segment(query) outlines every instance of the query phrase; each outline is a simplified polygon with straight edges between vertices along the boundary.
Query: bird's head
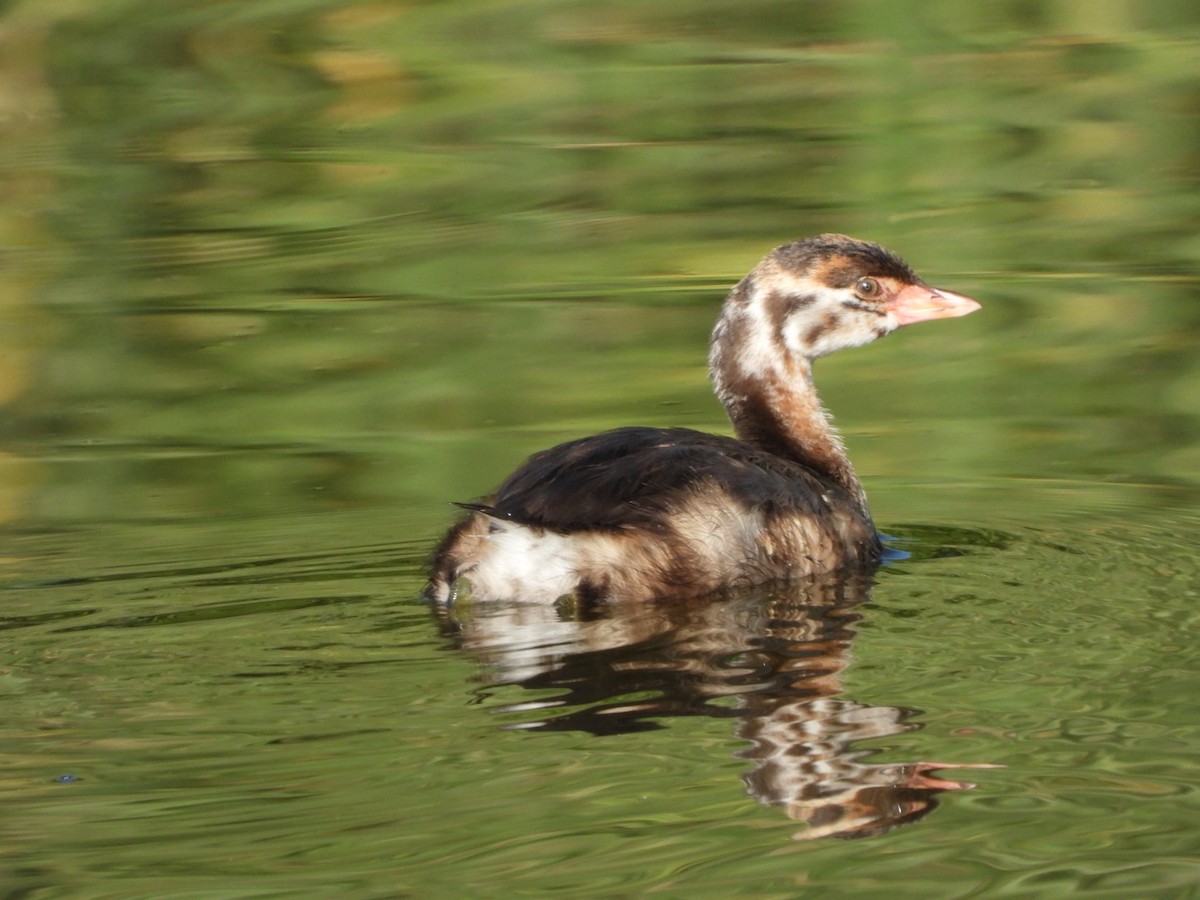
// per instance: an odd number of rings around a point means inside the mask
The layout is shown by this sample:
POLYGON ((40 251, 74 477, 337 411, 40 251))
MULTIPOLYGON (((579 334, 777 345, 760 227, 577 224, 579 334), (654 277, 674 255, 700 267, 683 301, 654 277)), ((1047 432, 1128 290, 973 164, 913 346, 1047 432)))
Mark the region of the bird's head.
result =
POLYGON ((970 298, 926 284, 901 258, 876 244, 836 234, 827 234, 781 246, 768 255, 755 271, 757 293, 765 314, 789 353, 814 359, 842 349, 866 344, 905 325, 934 319, 964 316, 980 308, 980 304, 970 298))
POLYGON ((903 326, 933 319, 963 316, 981 308, 976 300, 926 284, 902 259, 879 245, 835 233, 788 243, 772 251, 732 291, 714 336, 714 361, 721 355, 719 347, 722 342, 736 344, 740 368, 764 371, 787 359, 811 361, 839 350, 864 345, 903 326))

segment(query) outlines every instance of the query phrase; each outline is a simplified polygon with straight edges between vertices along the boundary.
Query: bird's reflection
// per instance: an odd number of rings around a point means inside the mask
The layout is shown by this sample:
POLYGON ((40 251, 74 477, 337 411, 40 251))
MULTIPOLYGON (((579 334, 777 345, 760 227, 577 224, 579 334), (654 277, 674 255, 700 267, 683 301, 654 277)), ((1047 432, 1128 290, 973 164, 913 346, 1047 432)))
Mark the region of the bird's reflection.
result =
POLYGON ((548 731, 577 730, 603 735, 659 728, 662 718, 689 715, 732 718, 736 734, 751 745, 738 755, 755 763, 744 779, 750 795, 807 826, 795 838, 874 836, 924 816, 936 807, 939 792, 973 787, 969 783, 938 778, 935 772, 951 763, 872 763, 859 742, 916 729, 911 710, 888 706, 868 706, 841 696, 841 677, 872 581, 870 574, 831 575, 688 602, 583 607, 564 601, 557 605, 461 601, 453 607, 436 607, 444 633, 481 661, 487 682, 538 689, 539 699, 505 707, 530 717, 519 728, 548 731))

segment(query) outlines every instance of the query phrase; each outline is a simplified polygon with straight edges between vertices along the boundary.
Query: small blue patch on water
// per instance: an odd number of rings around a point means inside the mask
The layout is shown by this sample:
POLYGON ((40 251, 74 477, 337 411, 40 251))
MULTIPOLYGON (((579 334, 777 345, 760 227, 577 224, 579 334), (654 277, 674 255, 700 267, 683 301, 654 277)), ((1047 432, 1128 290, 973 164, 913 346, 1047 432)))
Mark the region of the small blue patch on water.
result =
POLYGON ((884 565, 909 559, 913 556, 911 553, 889 545, 891 542, 913 540, 910 538, 899 538, 881 533, 880 538, 884 543, 884 548, 881 561, 884 565))

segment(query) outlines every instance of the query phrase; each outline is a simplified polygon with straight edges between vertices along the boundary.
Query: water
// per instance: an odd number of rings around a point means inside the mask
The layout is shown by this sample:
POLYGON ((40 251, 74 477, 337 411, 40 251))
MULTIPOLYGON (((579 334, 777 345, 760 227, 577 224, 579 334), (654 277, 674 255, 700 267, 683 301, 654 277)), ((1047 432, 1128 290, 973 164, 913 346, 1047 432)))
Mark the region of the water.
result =
POLYGON ((1200 446, 1195 165, 1198 16, 1189 4, 751 4, 365 3, 259 0, 240 4, 8 4, 2 15, 0 199, 0 495, 1 895, 16 897, 522 896, 561 892, 584 896, 1195 896, 1200 877, 1194 784, 1200 446), (440 619, 419 598, 426 556, 461 501, 484 493, 531 451, 602 428, 632 423, 726 429, 703 376, 705 341, 724 291, 774 243, 830 228, 880 240, 932 281, 981 299, 984 310, 823 361, 816 375, 899 558, 867 579, 746 593, 722 603, 601 609, 467 605, 440 619))

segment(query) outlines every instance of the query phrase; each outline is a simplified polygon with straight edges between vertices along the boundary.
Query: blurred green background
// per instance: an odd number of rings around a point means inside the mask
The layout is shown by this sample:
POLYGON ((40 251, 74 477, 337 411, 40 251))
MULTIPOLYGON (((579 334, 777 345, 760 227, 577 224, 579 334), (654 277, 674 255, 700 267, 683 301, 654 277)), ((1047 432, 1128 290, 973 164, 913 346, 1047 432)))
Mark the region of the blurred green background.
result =
POLYGON ((1185 2, 838 3, 276 2, 15 4, 5 8, 0 86, 3 263, 3 518, 56 524, 126 517, 252 516, 329 503, 385 503, 423 517, 426 505, 481 493, 525 452, 551 439, 627 421, 724 427, 703 377, 704 340, 724 291, 770 247, 803 234, 840 229, 897 249, 932 282, 981 297, 986 313, 823 365, 822 384, 866 476, 940 473, 1087 476, 1129 470, 1142 479, 1196 478, 1196 416, 1197 131, 1200 84, 1193 5, 1185 2), (854 439, 894 418, 966 422, 930 461, 920 433, 854 439))
MULTIPOLYGON (((812 887, 841 896, 1017 895, 1188 896, 1195 885, 1194 686, 1200 467, 1200 11, 1192 0, 747 1, 12 0, 0 5, 0 735, 2 883, 25 896, 375 896, 537 893, 795 896, 812 887), (594 430, 635 423, 728 430, 704 373, 707 336, 726 290, 775 244, 831 229, 875 240, 902 254, 927 280, 983 302, 973 317, 906 330, 877 345, 822 361, 817 376, 884 528, 915 556, 880 573, 843 678, 854 702, 893 705, 926 728, 872 743, 891 758, 1005 763, 921 823, 876 842, 793 844, 794 822, 742 795, 740 742, 721 717, 665 720, 661 731, 610 737, 522 734, 521 702, 544 695, 507 683, 442 635, 417 601, 425 556, 458 501, 484 494, 529 452, 594 430)), ((562 617, 488 652, 561 651, 586 624, 562 617)))

